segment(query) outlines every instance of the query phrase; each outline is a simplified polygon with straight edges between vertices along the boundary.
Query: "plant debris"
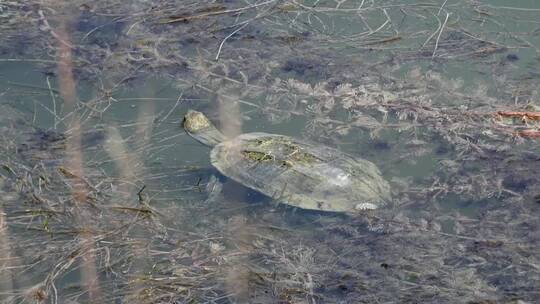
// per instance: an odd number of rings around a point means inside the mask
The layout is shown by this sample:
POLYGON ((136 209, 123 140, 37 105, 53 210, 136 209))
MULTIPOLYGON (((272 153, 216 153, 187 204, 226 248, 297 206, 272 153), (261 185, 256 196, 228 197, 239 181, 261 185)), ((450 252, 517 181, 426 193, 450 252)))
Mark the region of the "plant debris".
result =
MULTIPOLYGON (((141 1, 50 1, 0 1, 0 272, 0 302, 5 303, 369 303, 534 303, 540 296, 540 160, 540 112, 532 105, 540 103, 537 9, 466 0, 406 3, 394 0, 374 1, 141 1), (243 121, 246 131, 275 130, 336 147, 377 164, 391 183, 394 194, 392 206, 356 216, 328 215, 291 209, 224 179, 207 167, 208 156, 190 142, 177 126, 186 109, 195 108, 220 121, 228 135, 237 134, 243 121)), ((284 162, 315 160, 285 143, 291 159, 284 162)), ((256 161, 273 161, 272 155, 243 150, 245 156, 256 161)))

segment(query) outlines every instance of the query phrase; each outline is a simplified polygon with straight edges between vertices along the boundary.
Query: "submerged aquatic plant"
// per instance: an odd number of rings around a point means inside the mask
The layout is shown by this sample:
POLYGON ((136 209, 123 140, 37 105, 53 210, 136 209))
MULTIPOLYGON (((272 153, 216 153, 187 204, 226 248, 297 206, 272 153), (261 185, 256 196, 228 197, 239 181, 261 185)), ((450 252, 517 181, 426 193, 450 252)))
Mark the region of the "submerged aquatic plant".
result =
MULTIPOLYGON (((268 303, 409 302, 469 303, 523 301, 534 302, 539 296, 539 221, 540 166, 538 160, 538 48, 535 42, 537 29, 521 30, 537 21, 537 10, 463 0, 407 4, 402 1, 174 1, 22 1, 0 1, 0 65, 27 62, 44 76, 39 87, 11 81, 9 73, 2 72, 0 135, 0 299, 6 303, 51 302, 231 303, 236 302, 268 303), (374 160, 392 181, 395 207, 354 217, 307 213, 276 206, 231 182, 215 187, 202 160, 194 157, 201 153, 182 141, 183 137, 177 127, 180 115, 189 105, 221 119, 229 135, 238 133, 241 120, 265 120, 272 124, 298 122, 299 134, 311 140, 339 146, 351 154, 374 160), (223 193, 206 195, 206 189, 223 188, 223 193), (172 97, 160 95, 163 87, 177 94, 172 97), (66 15, 65 33, 60 25, 66 15), (256 196, 256 203, 245 203, 256 196)), ((247 157, 260 161, 272 160, 258 151, 245 151, 247 157)), ((291 152, 308 162, 309 156, 291 152)))

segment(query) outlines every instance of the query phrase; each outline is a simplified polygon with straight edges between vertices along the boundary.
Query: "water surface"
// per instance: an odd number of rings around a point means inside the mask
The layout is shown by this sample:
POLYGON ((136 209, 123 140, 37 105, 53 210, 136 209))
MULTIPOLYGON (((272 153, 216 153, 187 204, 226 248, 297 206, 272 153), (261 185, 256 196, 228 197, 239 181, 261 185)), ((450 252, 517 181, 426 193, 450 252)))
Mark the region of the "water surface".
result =
POLYGON ((73 1, 62 3, 0 3, 0 127, 2 131, 0 188, 0 298, 7 303, 329 303, 534 303, 539 296, 540 273, 538 269, 540 171, 538 137, 540 57, 540 7, 536 1, 385 1, 202 1, 107 1, 96 3, 73 1), (333 147, 376 164, 392 186, 393 200, 389 207, 355 216, 294 209, 246 188, 218 174, 209 162, 209 148, 197 143, 180 129, 182 118, 189 108, 202 111, 230 137, 245 132, 278 133, 333 147), (75 98, 69 98, 70 82, 74 85, 75 98))

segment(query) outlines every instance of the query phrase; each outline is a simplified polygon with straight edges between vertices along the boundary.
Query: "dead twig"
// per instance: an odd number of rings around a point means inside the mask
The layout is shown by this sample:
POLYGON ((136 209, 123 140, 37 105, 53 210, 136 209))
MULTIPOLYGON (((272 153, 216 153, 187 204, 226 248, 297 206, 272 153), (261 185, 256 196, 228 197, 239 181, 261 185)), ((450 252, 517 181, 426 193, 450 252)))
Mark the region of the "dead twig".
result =
POLYGON ((497 115, 504 117, 519 118, 526 120, 533 120, 537 121, 540 120, 540 112, 522 111, 499 111, 498 110, 497 115))
POLYGON ((515 133, 515 135, 526 138, 540 138, 540 132, 539 130, 527 129, 525 130, 521 130, 515 133))
POLYGON ((207 8, 208 12, 204 12, 204 10, 197 11, 202 13, 201 14, 188 16, 171 17, 170 16, 171 20, 162 21, 159 23, 166 24, 189 21, 190 20, 206 18, 207 17, 221 15, 221 14, 238 13, 247 10, 252 9, 269 4, 277 0, 272 0, 240 8, 236 9, 231 9, 227 10, 218 8, 224 8, 223 6, 215 7, 211 7, 207 8))

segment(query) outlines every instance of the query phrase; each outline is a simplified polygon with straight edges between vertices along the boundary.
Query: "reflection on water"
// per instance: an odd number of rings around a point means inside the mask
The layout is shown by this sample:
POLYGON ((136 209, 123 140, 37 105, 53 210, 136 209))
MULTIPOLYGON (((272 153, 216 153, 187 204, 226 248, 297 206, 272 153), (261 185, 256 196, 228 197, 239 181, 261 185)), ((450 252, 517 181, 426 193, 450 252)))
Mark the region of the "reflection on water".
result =
POLYGON ((540 93, 538 89, 539 54, 538 3, 531 0, 509 5, 506 1, 343 1, 261 1, 248 4, 237 1, 161 1, 39 2, 28 1, 0 3, 0 300, 9 303, 371 303, 376 302, 409 303, 427 302, 450 303, 533 303, 539 297, 540 159, 538 153, 540 93), (288 135, 335 147, 355 157, 368 159, 377 165, 392 187, 392 205, 357 215, 300 210, 281 204, 222 176, 210 165, 208 148, 198 144, 181 130, 181 119, 189 108, 204 112, 228 136, 258 131, 288 135))

